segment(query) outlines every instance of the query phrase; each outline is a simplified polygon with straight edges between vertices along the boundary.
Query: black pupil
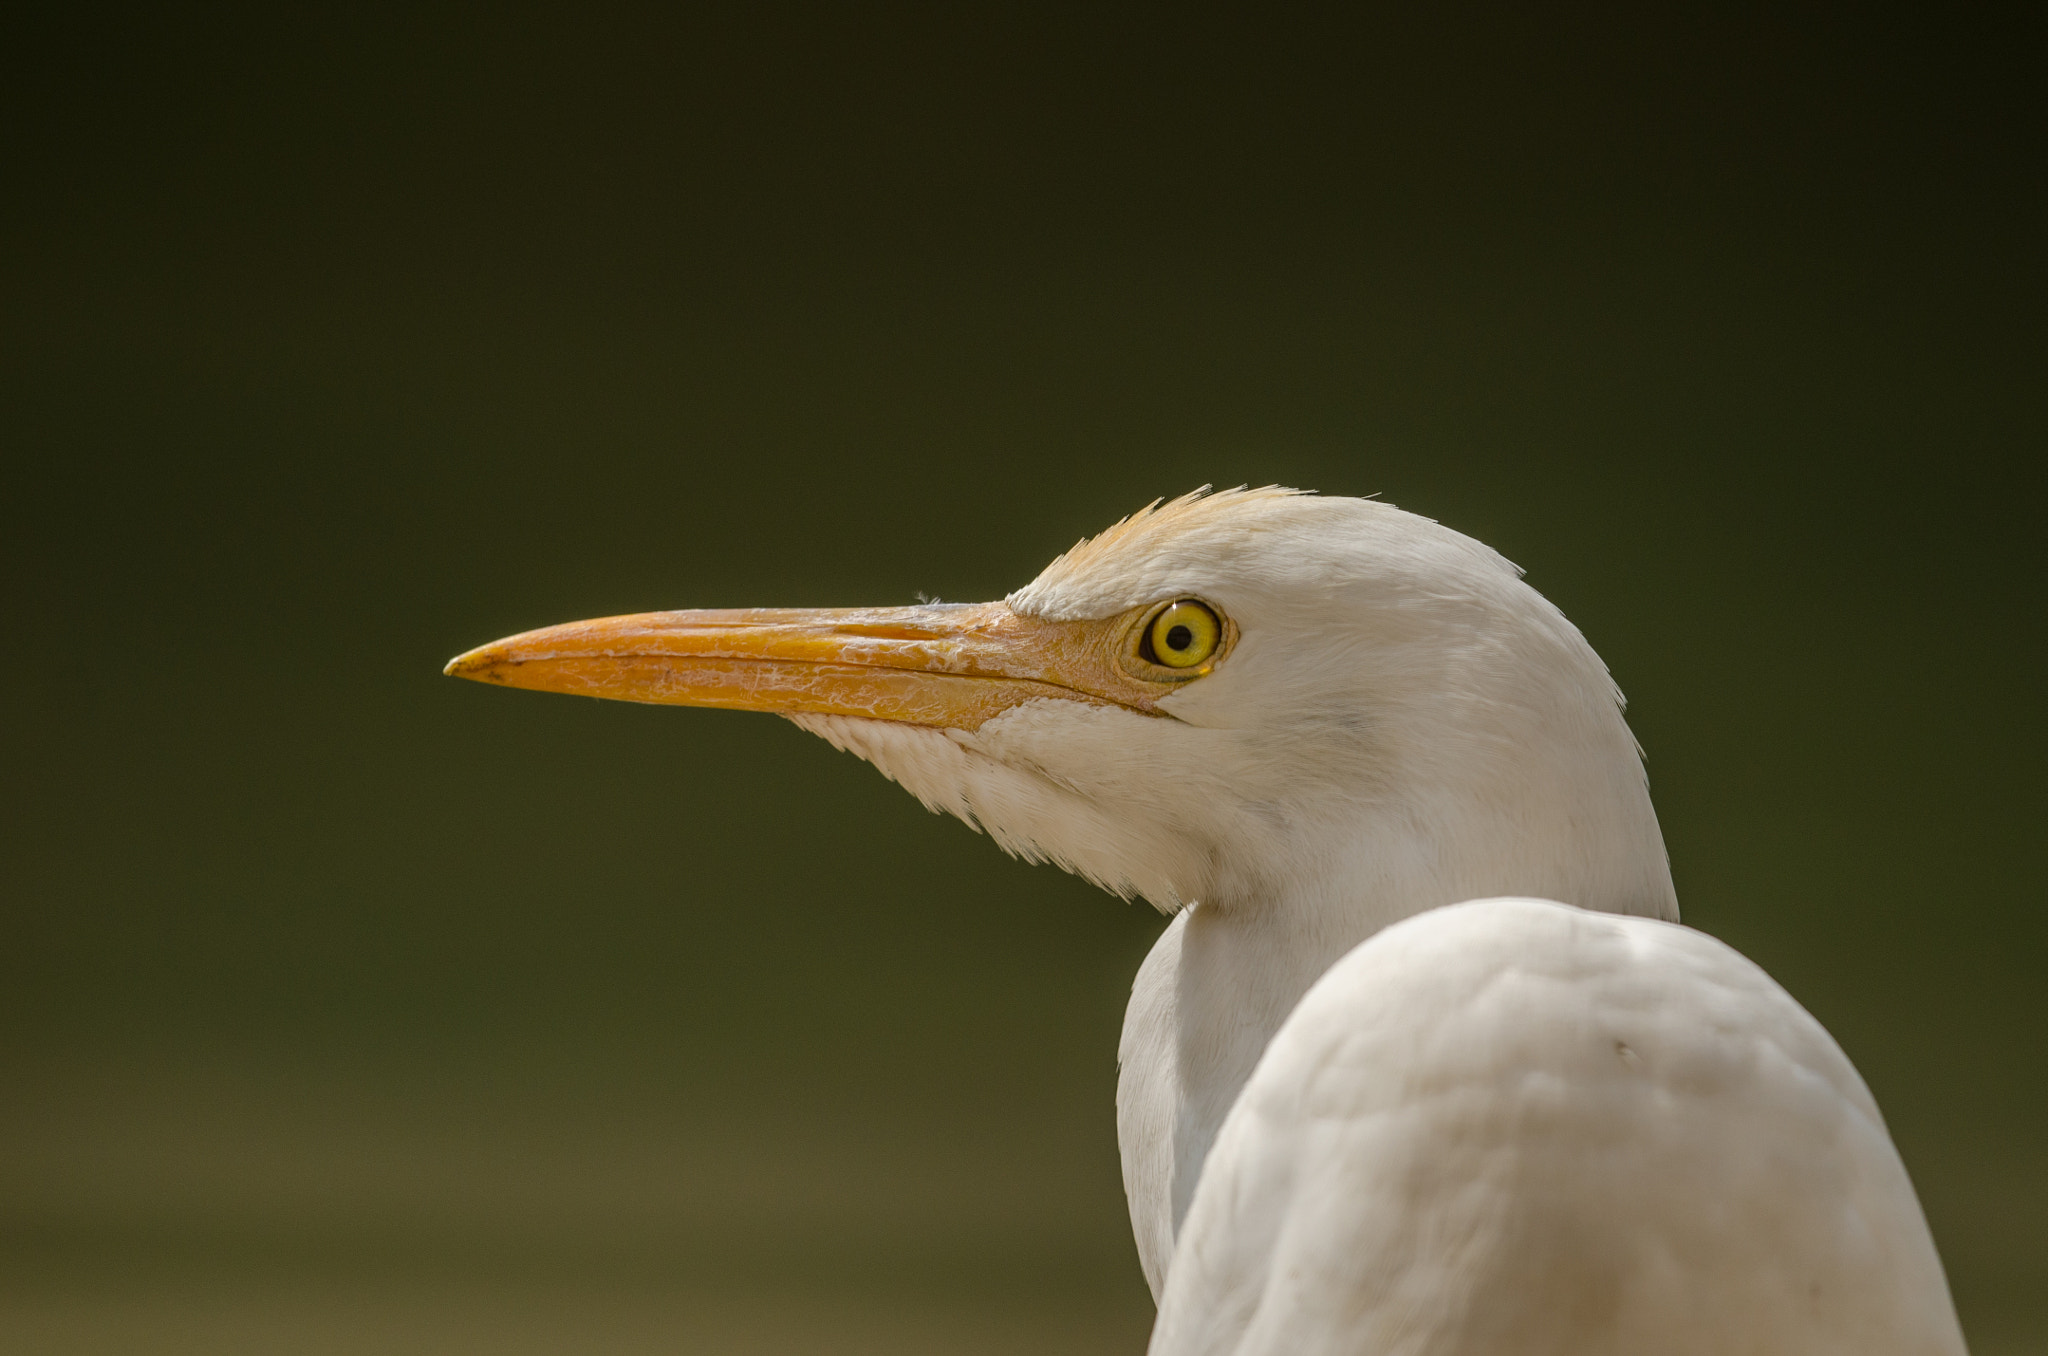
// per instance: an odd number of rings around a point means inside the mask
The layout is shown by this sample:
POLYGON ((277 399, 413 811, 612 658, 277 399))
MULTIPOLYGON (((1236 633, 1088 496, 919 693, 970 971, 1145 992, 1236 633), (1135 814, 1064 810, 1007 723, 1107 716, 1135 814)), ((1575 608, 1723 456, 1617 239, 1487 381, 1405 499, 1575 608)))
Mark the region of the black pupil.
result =
POLYGON ((1175 651, 1184 651, 1191 645, 1193 638, 1191 629, 1185 625, 1175 625, 1168 630, 1166 637, 1166 641, 1169 648, 1175 651))

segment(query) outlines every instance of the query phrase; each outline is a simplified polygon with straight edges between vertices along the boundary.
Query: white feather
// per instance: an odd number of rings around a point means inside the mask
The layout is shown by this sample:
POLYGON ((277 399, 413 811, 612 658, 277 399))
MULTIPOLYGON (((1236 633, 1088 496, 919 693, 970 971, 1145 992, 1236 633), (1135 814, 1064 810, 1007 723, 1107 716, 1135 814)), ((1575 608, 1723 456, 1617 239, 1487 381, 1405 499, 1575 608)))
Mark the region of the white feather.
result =
POLYGON ((1151 1347, 1152 1356, 1426 1356, 1507 1351, 1535 1356, 1718 1356, 1722 1353, 1895 1356, 1963 1351, 1940 1266, 1907 1176, 1869 1092, 1827 1032, 1761 970, 1719 942, 1672 923, 1606 916, 1534 900, 1490 900, 1434 910, 1391 927, 1356 948, 1313 986, 1270 1045, 1218 1136, 1182 1235, 1151 1347))
MULTIPOLYGON (((1579 632, 1498 553, 1435 523, 1380 503, 1267 490, 1189 496, 1138 515, 1067 553, 1007 600, 1019 612, 1060 620, 1100 618, 1177 596, 1200 597, 1233 620, 1240 636, 1228 659, 1160 704, 1170 720, 1090 703, 1048 700, 1017 707, 969 734, 838 717, 794 718, 1025 858, 1052 862, 1177 915, 1138 974, 1120 1048, 1119 1137, 1139 1257, 1163 1306, 1158 1351, 1490 1351, 1451 1338, 1491 1330, 1472 1306, 1556 1305, 1558 1344, 1514 1351, 1855 1349, 1613 1344, 1751 1297, 1752 1270, 1804 1262, 1842 1210, 1865 1208, 1837 1173, 1772 1178, 1787 1201, 1810 1195, 1815 1228, 1752 1235, 1669 1219, 1669 1239, 1758 1250, 1741 1267, 1663 1272, 1660 1291, 1628 1267, 1637 1218, 1621 1208, 1710 1211, 1742 1155, 1648 1115, 1663 1094, 1690 1096, 1701 1125, 1798 1141, 1792 1162, 1822 1165, 1841 1143, 1890 1172, 1869 1215, 1912 1266, 1914 1312, 1952 1314, 1924 1224, 1861 1084, 1822 1031, 1752 966, 1686 930, 1629 922, 1502 971, 1501 937, 1548 937, 1545 920, 1453 931, 1442 906, 1502 896, 1532 896, 1586 909, 1675 921, 1677 902, 1638 752, 1607 670, 1579 632), (1499 1269, 1509 1235, 1480 1229, 1484 1218, 1534 1218, 1578 1191, 1583 1248, 1559 1275, 1590 1284, 1610 1267, 1628 1302, 1587 1308, 1576 1291, 1519 1291, 1549 1273, 1499 1269), (1581 1060, 1545 1038, 1626 1013, 1659 1061, 1651 1075, 1581 1060), (1399 980, 1415 989, 1417 1007, 1345 988, 1289 1026, 1292 1053, 1261 1064, 1258 1110, 1231 1107, 1306 992, 1346 954, 1347 985, 1399 980), (1406 1117, 1413 1208, 1401 1211, 1346 1145, 1372 1158, 1371 1107, 1406 1117), (1781 1075, 1668 1084, 1665 1073, 1745 1058, 1721 1039, 1791 1049, 1781 1075), (1545 1001, 1459 1003, 1455 978, 1488 964, 1545 1001), (1443 1121, 1427 1087, 1457 1080, 1499 1114, 1443 1121), (1322 1072, 1355 1082, 1332 1123, 1306 1119, 1322 1072), (1570 1163, 1575 1179, 1496 1170, 1490 1151, 1570 1163), (1209 1187, 1211 1146, 1230 1115, 1230 1187, 1209 1187), (1438 1257, 1488 1257, 1494 1269, 1402 1262, 1401 1240, 1438 1257), (1424 910, 1440 910, 1408 940, 1358 944, 1424 910), (1464 1123, 1479 1137, 1430 1157, 1431 1135, 1464 1123), (1683 1045, 1678 1031, 1702 1013, 1728 1017, 1683 1045), (1596 1144, 1632 1145, 1606 1178, 1596 1144), (1311 1297, 1284 1280, 1305 1266, 1322 1279, 1311 1297), (1817 1078, 1811 1105, 1771 1100, 1817 1078), (1659 1179, 1671 1189, 1640 1198, 1626 1183, 1659 1179), (1523 1074, 1550 1087, 1550 1102, 1528 1100, 1523 1074), (1396 1324, 1372 1297, 1400 1290, 1396 1324), (1540 1126, 1515 1108, 1555 1106, 1540 1126), (1461 1034, 1433 1040, 1438 1020, 1461 1034)), ((1832 1276, 1876 1275, 1844 1254, 1832 1276)), ((1857 1309, 1854 1293, 1829 1297, 1827 1315, 1857 1309)))

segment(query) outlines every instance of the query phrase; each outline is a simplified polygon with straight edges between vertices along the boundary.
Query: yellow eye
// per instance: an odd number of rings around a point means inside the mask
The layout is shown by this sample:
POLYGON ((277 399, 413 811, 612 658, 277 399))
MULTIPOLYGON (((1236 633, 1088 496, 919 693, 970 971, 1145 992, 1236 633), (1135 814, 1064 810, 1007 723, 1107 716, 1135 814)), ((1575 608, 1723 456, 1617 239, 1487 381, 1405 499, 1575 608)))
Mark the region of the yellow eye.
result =
POLYGON ((1148 631, 1149 657, 1163 666, 1182 669, 1198 666, 1213 657, 1221 640, 1222 628, 1216 614, 1199 602, 1184 600, 1168 606, 1153 620, 1148 631))

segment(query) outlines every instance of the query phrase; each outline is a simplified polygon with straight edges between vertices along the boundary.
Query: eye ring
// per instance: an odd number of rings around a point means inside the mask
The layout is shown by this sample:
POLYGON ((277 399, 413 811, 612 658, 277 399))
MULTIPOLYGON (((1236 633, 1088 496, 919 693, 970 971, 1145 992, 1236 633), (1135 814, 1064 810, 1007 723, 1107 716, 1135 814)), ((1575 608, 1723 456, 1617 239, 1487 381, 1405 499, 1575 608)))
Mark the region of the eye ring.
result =
POLYGON ((1195 599, 1182 599, 1164 606, 1146 625, 1142 637, 1141 656, 1149 662, 1169 669, 1186 670, 1197 668, 1214 658, 1221 646, 1224 635, 1223 623, 1213 609, 1195 599))

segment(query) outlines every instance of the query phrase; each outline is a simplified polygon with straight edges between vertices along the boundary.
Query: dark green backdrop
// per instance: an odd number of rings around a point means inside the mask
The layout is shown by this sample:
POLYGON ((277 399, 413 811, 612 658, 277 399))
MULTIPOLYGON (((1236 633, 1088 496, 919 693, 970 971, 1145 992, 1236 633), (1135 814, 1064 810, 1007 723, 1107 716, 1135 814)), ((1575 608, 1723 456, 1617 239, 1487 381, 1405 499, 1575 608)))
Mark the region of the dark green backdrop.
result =
POLYGON ((2048 1345, 2047 936, 2040 882, 2044 190, 2037 31, 1813 10, 1357 17, 1344 28, 1264 14, 747 11, 744 19, 444 6, 403 18, 113 15, 10 30, 0 217, 0 510, 8 609, 0 882, 0 1349, 89 1352, 1140 1351, 1151 1312, 1124 1223, 1110 1109, 1122 995, 1160 920, 1000 852, 779 720, 492 692, 438 676, 450 654, 512 630, 587 615, 669 606, 991 598, 1146 499, 1214 481, 1380 494, 1501 547, 1590 634, 1631 696, 1688 919, 1758 958, 1833 1029, 1876 1089, 1923 1194, 1979 1356, 2048 1345))

